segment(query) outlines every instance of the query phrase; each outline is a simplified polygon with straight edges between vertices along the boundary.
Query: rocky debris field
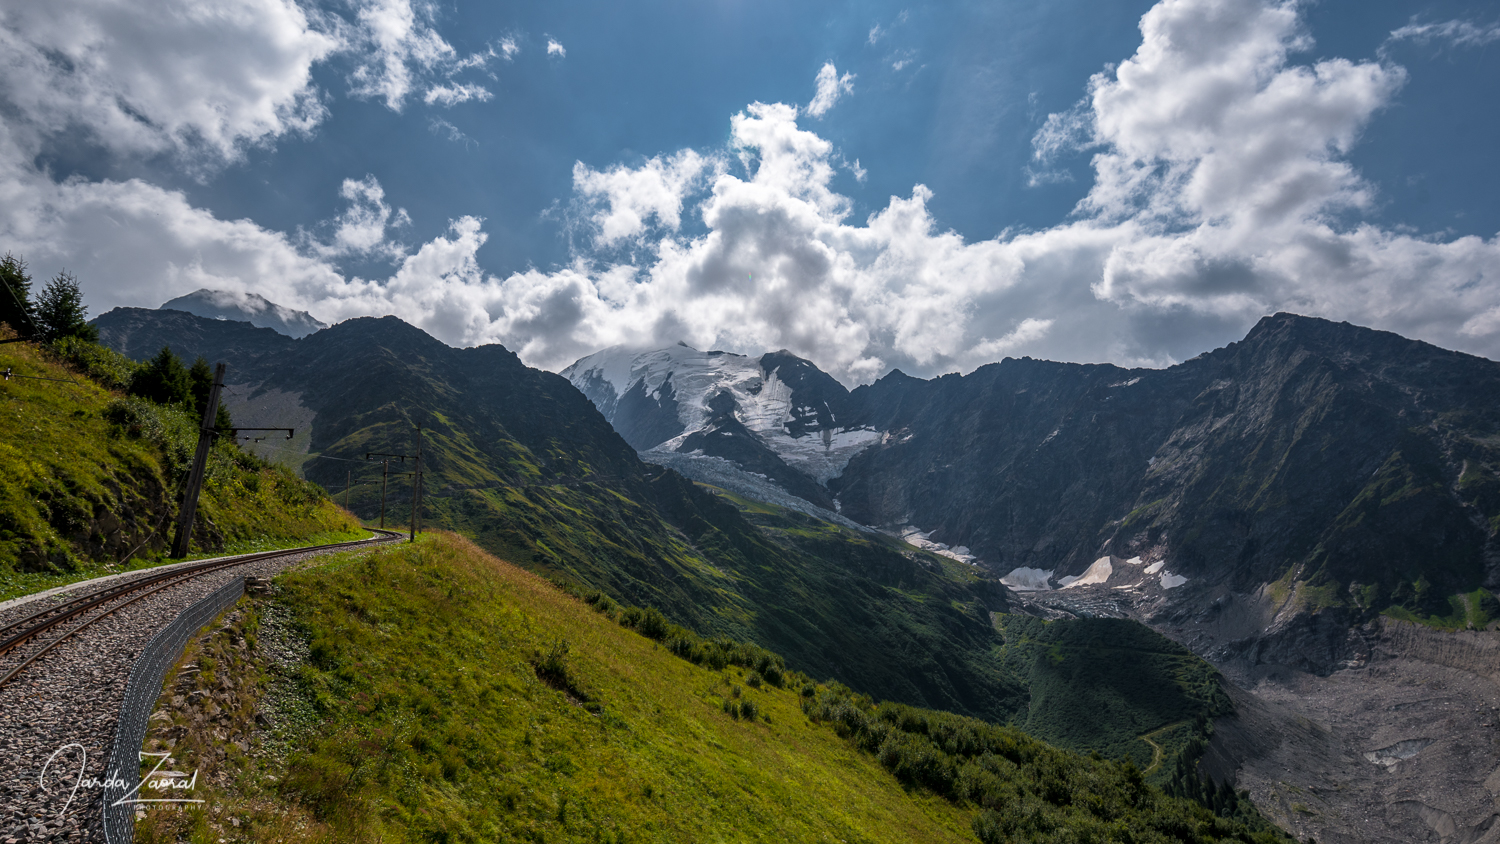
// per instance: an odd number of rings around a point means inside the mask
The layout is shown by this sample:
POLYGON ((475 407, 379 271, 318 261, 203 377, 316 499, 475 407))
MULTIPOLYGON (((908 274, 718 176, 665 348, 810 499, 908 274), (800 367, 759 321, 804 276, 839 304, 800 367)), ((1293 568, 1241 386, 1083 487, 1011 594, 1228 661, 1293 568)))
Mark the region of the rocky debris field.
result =
POLYGON ((1269 817, 1302 840, 1312 839, 1322 844, 1500 844, 1500 631, 1444 631, 1383 617, 1351 629, 1331 614, 1278 613, 1264 591, 1245 595, 1205 583, 1198 588, 1139 594, 1102 585, 1021 594, 1030 613, 1044 617, 1133 617, 1195 651, 1220 669, 1236 705, 1237 716, 1220 720, 1200 768, 1217 781, 1231 779, 1269 817))

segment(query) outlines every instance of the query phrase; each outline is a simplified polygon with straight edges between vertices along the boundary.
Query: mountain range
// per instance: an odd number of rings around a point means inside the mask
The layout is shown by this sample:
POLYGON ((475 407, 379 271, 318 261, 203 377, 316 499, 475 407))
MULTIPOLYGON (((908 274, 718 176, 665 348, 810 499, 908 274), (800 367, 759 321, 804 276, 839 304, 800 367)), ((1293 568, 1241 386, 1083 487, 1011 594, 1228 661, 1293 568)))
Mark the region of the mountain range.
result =
MULTIPOLYGON (((886 697, 1005 721, 1026 708, 1025 686, 991 652, 998 642, 988 613, 1006 608, 1007 589, 945 560, 918 555, 897 541, 705 489, 671 471, 639 461, 634 450, 564 378, 529 368, 501 346, 453 349, 393 317, 354 319, 298 340, 242 323, 223 323, 172 310, 115 309, 95 321, 105 340, 132 357, 145 357, 167 344, 180 354, 228 360, 232 413, 242 426, 296 425, 296 440, 278 445, 312 479, 340 497, 352 479, 351 508, 371 520, 381 512, 382 466, 364 459, 368 453, 416 455, 415 425, 421 423, 425 522, 468 534, 490 550, 542 573, 599 588, 623 602, 655 607, 703 634, 748 639, 779 651, 800 669, 886 697)), ((409 480, 390 477, 386 516, 398 525, 409 519, 409 480)), ((392 464, 391 472, 410 472, 409 460, 392 464)))
POLYGON ((961 375, 922 380, 896 372, 851 392, 810 363, 783 351, 756 358, 680 347, 641 353, 615 348, 584 358, 564 372, 644 457, 695 477, 722 476, 725 463, 817 506, 949 552, 1028 590, 1053 590, 1084 576, 1098 560, 1133 559, 1173 580, 1243 592, 1283 581, 1312 609, 1347 608, 1355 615, 1396 605, 1417 613, 1447 615, 1451 596, 1500 585, 1500 363, 1351 325, 1279 313, 1264 319, 1241 341, 1161 371, 1011 358, 961 375))
POLYGON ((412 425, 423 424, 429 518, 537 571, 599 588, 621 600, 655 606, 702 634, 746 638, 781 652, 801 671, 836 678, 870 694, 1016 724, 1063 745, 1132 756, 1161 743, 1170 758, 1192 758, 1212 735, 1203 764, 1240 783, 1286 828, 1322 841, 1405 840, 1435 823, 1480 834, 1494 824, 1438 794, 1393 804, 1386 792, 1442 781, 1480 791, 1495 752, 1462 758, 1470 719, 1441 716, 1452 699, 1484 716, 1490 680, 1461 693, 1485 658, 1460 656, 1436 628, 1491 627, 1500 615, 1492 590, 1500 585, 1500 364, 1356 326, 1285 314, 1266 317, 1243 340, 1161 371, 1011 358, 967 374, 920 380, 897 372, 852 390, 786 350, 755 357, 686 348, 603 350, 556 375, 531 370, 500 346, 452 349, 394 318, 352 320, 302 338, 177 312, 118 308, 95 321, 107 343, 139 360, 162 346, 230 361, 233 409, 240 424, 299 424, 287 457, 336 495, 352 482, 352 508, 368 519, 379 512, 379 474, 362 461, 366 452, 413 453, 412 425), (1233 707, 1199 691, 1188 648, 1227 672, 1233 707), (1312 816, 1281 781, 1318 788, 1333 775, 1348 785, 1312 816), (1405 702, 1401 715, 1374 715, 1412 683, 1442 683, 1449 693, 1405 702), (1320 702, 1365 714, 1316 730, 1320 702), (1385 811, 1392 837, 1376 837, 1349 818, 1385 811), (1365 773, 1362 767, 1391 748, 1419 749, 1365 773))

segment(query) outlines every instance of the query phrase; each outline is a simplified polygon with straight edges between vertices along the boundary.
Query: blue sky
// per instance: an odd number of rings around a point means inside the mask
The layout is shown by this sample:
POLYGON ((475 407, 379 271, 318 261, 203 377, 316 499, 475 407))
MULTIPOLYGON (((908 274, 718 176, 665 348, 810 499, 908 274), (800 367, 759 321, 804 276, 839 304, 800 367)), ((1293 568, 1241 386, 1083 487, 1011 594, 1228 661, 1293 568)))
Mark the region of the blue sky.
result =
POLYGON ((553 370, 603 346, 687 343, 749 353, 790 347, 852 385, 898 367, 919 376, 964 370, 1007 355, 1162 366, 1238 338, 1259 316, 1284 309, 1379 327, 1500 358, 1500 15, 1487 3, 1215 0, 956 4, 737 2, 437 4, 376 0, 297 5, 290 0, 22 2, 0 12, 0 247, 25 255, 37 276, 75 271, 95 312, 122 305, 151 306, 201 287, 253 292, 328 320, 394 312, 455 346, 499 341, 553 370))

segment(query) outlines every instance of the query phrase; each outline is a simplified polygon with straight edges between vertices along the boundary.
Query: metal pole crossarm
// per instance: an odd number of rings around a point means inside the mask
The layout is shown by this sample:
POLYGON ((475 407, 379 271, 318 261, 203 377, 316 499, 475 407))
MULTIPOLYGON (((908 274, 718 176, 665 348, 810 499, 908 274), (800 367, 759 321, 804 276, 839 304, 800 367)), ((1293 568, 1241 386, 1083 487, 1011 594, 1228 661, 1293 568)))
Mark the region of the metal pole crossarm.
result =
POLYGON ((286 431, 287 435, 286 439, 291 440, 294 436, 294 428, 274 427, 269 428, 263 427, 233 427, 230 429, 232 438, 238 438, 239 432, 244 431, 286 431))
POLYGON ((397 459, 404 463, 406 459, 414 457, 410 455, 387 453, 367 452, 365 456, 366 460, 382 459, 382 484, 380 525, 383 530, 385 526, 386 502, 386 487, 387 479, 391 473, 389 471, 389 463, 391 459, 397 459))

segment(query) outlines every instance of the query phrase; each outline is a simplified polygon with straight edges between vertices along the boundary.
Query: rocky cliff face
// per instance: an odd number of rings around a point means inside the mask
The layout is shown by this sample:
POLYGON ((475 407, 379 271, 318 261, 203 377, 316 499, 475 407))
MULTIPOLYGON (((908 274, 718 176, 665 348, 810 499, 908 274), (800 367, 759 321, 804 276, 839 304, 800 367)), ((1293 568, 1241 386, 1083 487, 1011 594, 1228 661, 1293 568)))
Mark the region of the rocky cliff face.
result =
POLYGON ((1125 566, 1106 585, 1148 619, 1221 610, 1233 600, 1232 625, 1206 620, 1201 651, 1330 671, 1349 658, 1343 631, 1394 605, 1422 615, 1449 616, 1457 594, 1500 587, 1500 363, 1343 323, 1278 313, 1261 321, 1243 340, 1161 371, 1010 358, 968 374, 921 380, 896 372, 850 393, 810 363, 782 352, 754 358, 680 348, 637 354, 611 349, 580 361, 566 373, 645 456, 687 471, 712 467, 719 485, 750 473, 799 498, 975 564, 1019 588, 1055 590, 1103 558, 1141 561, 1133 576, 1125 566))
POLYGON ((247 322, 205 318, 181 310, 157 310, 138 308, 116 308, 91 321, 101 332, 101 342, 136 360, 145 360, 167 345, 179 353, 201 354, 212 361, 233 360, 237 371, 230 376, 236 380, 249 368, 293 348, 293 339, 270 328, 256 327, 247 322))
POLYGON ((1356 326, 1282 314, 1264 319, 1244 340, 1163 371, 1010 359, 966 375, 923 381, 896 374, 853 392, 854 421, 886 432, 881 443, 857 455, 830 486, 849 516, 872 525, 916 524, 946 543, 966 546, 999 573, 1022 567, 1076 576, 1106 553, 1163 562, 1188 577, 1225 580, 1241 591, 1283 578, 1327 586, 1302 597, 1317 604, 1440 603, 1456 591, 1500 584, 1500 364, 1356 326))

